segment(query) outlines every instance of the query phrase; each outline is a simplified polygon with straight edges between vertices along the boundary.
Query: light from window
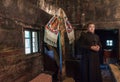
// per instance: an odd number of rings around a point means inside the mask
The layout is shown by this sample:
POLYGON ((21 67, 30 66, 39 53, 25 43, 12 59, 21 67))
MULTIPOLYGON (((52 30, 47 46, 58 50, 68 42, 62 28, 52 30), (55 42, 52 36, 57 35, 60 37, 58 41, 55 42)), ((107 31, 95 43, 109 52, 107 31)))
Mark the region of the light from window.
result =
POLYGON ((38 32, 37 31, 25 30, 25 54, 28 54, 38 52, 38 32))
POLYGON ((113 46, 113 40, 106 40, 106 45, 109 46, 113 46))
POLYGON ((27 54, 31 53, 31 40, 30 35, 30 31, 25 31, 25 54, 27 54))
POLYGON ((37 32, 32 32, 32 42, 33 52, 38 52, 38 43, 37 32))

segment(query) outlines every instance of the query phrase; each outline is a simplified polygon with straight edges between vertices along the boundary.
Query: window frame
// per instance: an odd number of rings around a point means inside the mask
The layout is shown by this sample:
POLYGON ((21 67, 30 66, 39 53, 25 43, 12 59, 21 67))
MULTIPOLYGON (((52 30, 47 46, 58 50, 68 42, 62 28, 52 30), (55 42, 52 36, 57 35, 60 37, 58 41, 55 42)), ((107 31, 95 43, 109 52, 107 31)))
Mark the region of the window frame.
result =
POLYGON ((25 28, 24 30, 24 53, 27 55, 31 54, 40 53, 40 30, 38 29, 33 29, 25 28), (30 33, 30 53, 26 53, 26 46, 25 45, 26 45, 25 41, 26 39, 25 35, 25 31, 29 31, 30 33), (33 32, 37 32, 37 49, 38 47, 37 52, 33 52, 33 35, 32 37, 33 33, 32 35, 33 32))
POLYGON ((113 46, 113 40, 106 40, 106 46, 111 46, 109 47, 113 46))

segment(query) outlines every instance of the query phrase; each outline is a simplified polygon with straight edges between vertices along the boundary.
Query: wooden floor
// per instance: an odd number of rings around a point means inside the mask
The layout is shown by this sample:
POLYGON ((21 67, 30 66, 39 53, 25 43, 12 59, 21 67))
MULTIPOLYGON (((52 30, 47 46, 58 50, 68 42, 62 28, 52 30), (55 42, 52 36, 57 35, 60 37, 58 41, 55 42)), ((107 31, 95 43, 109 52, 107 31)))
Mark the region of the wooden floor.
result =
POLYGON ((75 82, 73 78, 68 78, 68 77, 62 82, 75 82))
POLYGON ((104 69, 103 71, 102 69, 102 74, 103 82, 114 82, 114 78, 111 73, 110 70, 106 69, 104 69))
MULTIPOLYGON (((114 82, 114 78, 111 73, 110 69, 107 67, 106 68, 101 70, 103 81, 104 82, 114 82)), ((71 80, 71 78, 66 78, 66 80, 62 82, 76 82, 73 80, 71 80)))
MULTIPOLYGON (((103 77, 103 82, 114 82, 113 77, 109 68, 107 67, 103 69, 101 69, 102 79, 103 77)), ((52 76, 51 75, 42 73, 43 74, 38 75, 37 77, 30 81, 28 82, 52 82, 52 76)), ((73 78, 68 77, 62 82, 75 82, 73 78)), ((61 82, 59 81, 53 81, 56 82, 61 82)))
POLYGON ((52 82, 52 76, 48 74, 43 73, 41 74, 40 74, 32 80, 28 82, 52 82))

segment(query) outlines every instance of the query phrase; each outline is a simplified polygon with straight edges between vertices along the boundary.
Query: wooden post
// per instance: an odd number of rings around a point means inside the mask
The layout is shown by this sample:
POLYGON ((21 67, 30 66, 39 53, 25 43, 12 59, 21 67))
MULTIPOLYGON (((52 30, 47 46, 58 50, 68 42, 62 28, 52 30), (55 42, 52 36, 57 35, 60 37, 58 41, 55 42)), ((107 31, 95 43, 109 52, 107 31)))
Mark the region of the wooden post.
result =
POLYGON ((59 46, 61 55, 60 53, 60 66, 61 64, 60 69, 60 73, 61 75, 60 76, 62 81, 65 79, 66 75, 65 61, 65 42, 64 38, 65 26, 63 15, 63 11, 61 9, 60 12, 60 18, 59 23, 60 21, 59 31, 60 39, 59 37, 60 41, 59 39, 60 42, 59 46))

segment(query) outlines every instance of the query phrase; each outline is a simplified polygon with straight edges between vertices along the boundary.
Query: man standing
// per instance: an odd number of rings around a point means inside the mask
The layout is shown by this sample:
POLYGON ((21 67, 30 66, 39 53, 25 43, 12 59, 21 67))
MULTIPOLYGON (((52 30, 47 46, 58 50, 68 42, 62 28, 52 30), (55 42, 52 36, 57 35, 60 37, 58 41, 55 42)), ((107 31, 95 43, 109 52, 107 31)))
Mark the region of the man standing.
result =
POLYGON ((98 35, 95 34, 95 24, 93 23, 88 23, 87 26, 87 31, 88 32, 84 33, 81 34, 79 44, 82 55, 82 59, 81 63, 82 71, 81 69, 82 75, 82 81, 80 82, 102 82, 101 72, 100 69, 99 54, 98 54, 101 48, 101 45, 98 35))

